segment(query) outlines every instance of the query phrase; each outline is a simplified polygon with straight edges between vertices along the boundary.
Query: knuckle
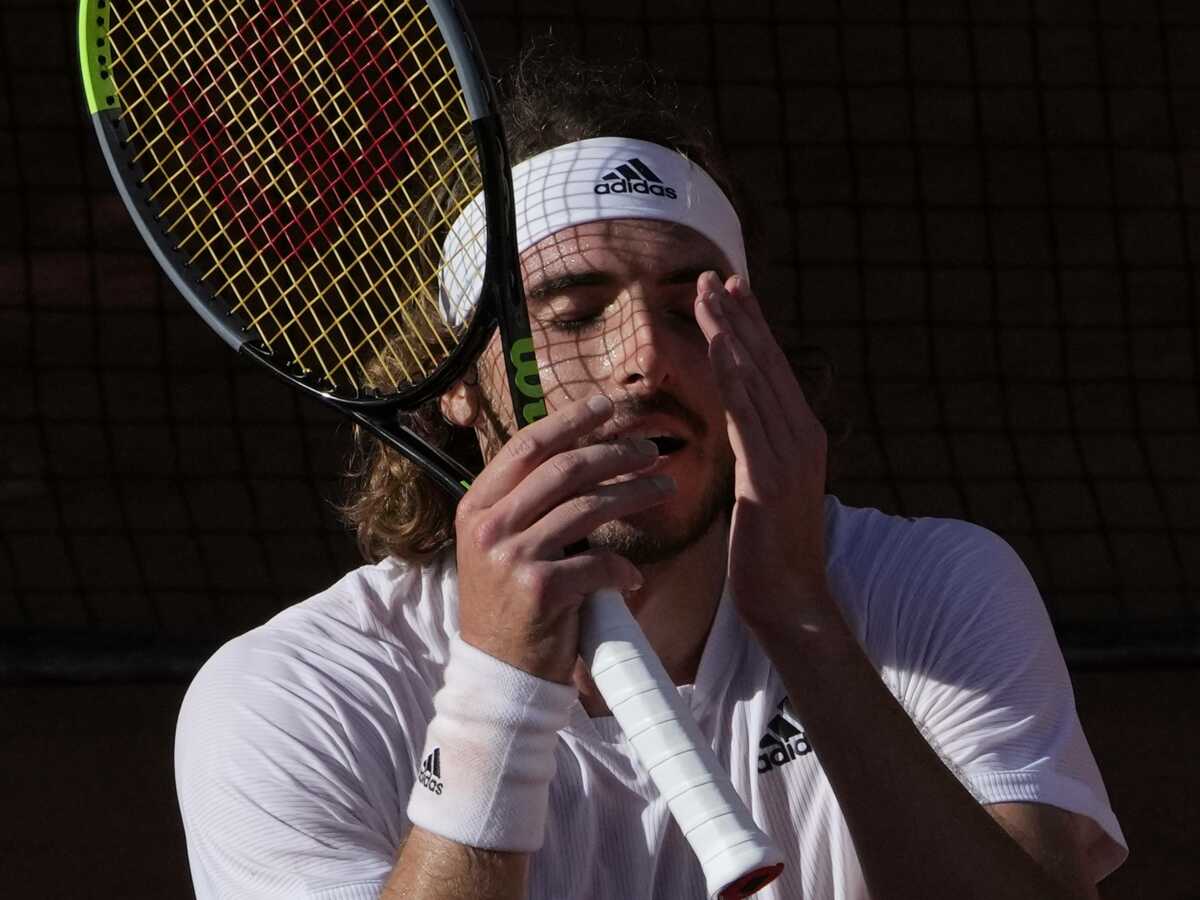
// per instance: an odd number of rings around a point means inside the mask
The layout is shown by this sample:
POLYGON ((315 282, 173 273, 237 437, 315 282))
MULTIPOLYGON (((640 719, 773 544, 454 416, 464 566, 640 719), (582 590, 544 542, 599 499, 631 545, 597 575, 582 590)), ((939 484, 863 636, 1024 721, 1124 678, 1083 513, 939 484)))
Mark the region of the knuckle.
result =
POLYGON ((467 517, 486 507, 479 500, 481 490, 477 479, 459 499, 454 508, 454 518, 455 522, 465 521, 467 517))
POLYGON ((577 409, 570 409, 563 414, 563 422, 565 429, 570 432, 575 432, 583 429, 586 425, 587 420, 585 412, 577 409))
POLYGON ((535 438, 523 432, 519 432, 510 439, 508 446, 510 455, 516 460, 529 460, 537 457, 540 452, 540 444, 535 438))
POLYGON ((471 511, 465 502, 460 502, 454 513, 453 521, 455 532, 461 535, 466 533, 469 528, 471 519, 471 511))
POLYGON ((454 527, 455 533, 460 540, 468 540, 473 543, 477 543, 475 531, 476 527, 476 523, 474 518, 470 511, 460 506, 455 512, 454 521, 454 527))
POLYGON ((499 530, 498 525, 494 518, 485 516, 475 521, 466 522, 466 533, 473 546, 483 550, 489 550, 497 543, 499 530))
POLYGON ((517 576, 517 580, 524 592, 529 596, 535 598, 546 598, 551 594, 554 584, 554 579, 548 568, 541 566, 525 566, 517 576))
POLYGON ((564 481, 573 481, 580 476, 585 465, 585 461, 579 453, 575 452, 559 454, 552 462, 552 468, 560 479, 564 481))
POLYGON ((602 498, 594 494, 585 494, 573 498, 570 502, 573 512, 582 517, 589 516, 599 511, 604 505, 602 498))
POLYGON ((475 495, 469 490, 459 501, 454 510, 453 520, 457 528, 468 524, 477 513, 481 511, 476 504, 475 495))

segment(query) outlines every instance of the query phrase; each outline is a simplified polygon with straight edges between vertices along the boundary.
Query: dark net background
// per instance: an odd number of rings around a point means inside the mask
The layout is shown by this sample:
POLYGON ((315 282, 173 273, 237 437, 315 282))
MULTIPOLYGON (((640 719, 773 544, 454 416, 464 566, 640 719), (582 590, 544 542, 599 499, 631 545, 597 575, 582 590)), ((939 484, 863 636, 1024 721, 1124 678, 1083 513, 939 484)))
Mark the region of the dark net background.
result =
MULTIPOLYGON (((1200 5, 1193 0, 856 0, 568 3, 467 3, 497 72, 527 39, 547 33, 589 59, 644 57, 664 68, 711 119, 766 227, 768 254, 754 274, 758 291, 779 309, 786 342, 821 344, 835 363, 854 430, 842 453, 836 493, 846 502, 902 514, 965 517, 1001 533, 1027 561, 1074 661, 1194 658, 1200 613, 1200 531, 1197 256, 1200 251, 1200 5)), ((331 583, 358 558, 334 511, 350 428, 229 353, 161 278, 114 192, 85 113, 76 63, 73 4, 3 0, 0 30, 0 652, 4 673, 73 677, 186 671, 214 644, 331 583)))

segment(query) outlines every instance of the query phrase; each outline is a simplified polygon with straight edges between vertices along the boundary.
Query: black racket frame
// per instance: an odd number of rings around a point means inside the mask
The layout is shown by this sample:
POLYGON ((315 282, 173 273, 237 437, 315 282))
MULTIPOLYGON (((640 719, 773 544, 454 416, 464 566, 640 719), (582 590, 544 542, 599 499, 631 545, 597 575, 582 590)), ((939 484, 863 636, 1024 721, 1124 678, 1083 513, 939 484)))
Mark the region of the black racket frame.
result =
POLYGON ((136 145, 116 103, 92 115, 106 163, 140 233, 159 265, 192 308, 227 344, 299 390, 337 410, 425 470, 456 500, 464 494, 474 476, 459 462, 406 426, 402 416, 440 395, 461 379, 500 327, 503 355, 516 421, 522 422, 522 397, 528 397, 532 384, 541 396, 536 371, 520 371, 509 349, 530 336, 516 247, 515 211, 512 194, 511 167, 494 88, 468 19, 455 0, 427 0, 450 46, 461 85, 477 107, 486 106, 485 114, 471 120, 485 200, 487 243, 483 288, 478 307, 457 346, 426 380, 387 397, 345 396, 313 373, 277 357, 238 314, 232 312, 184 255, 167 230, 136 158, 136 145), (458 36, 446 30, 458 27, 458 36))

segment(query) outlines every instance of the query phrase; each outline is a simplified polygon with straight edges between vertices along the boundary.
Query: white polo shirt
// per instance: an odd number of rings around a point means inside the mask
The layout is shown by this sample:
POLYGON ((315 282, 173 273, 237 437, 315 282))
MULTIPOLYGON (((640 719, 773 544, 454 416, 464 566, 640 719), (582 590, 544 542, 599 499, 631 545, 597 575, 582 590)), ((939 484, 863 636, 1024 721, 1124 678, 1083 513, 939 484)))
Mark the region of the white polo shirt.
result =
MULTIPOLYGON (((222 647, 201 669, 183 702, 176 742, 177 787, 198 898, 310 898, 362 900, 379 896, 409 825, 404 815, 457 619, 457 596, 452 554, 418 568, 391 560, 356 570, 330 588, 222 647)), ((900 518, 827 499, 826 534, 829 582, 848 622, 885 682, 937 750, 982 803, 1025 801, 1051 804, 1089 819, 1089 864, 1098 880, 1126 856, 1125 842, 1076 714, 1070 682, 1040 597, 1025 567, 1006 543, 985 529, 957 520, 900 518)), ((742 626, 726 596, 714 621, 693 686, 679 688, 756 819, 787 855, 783 876, 758 896, 774 900, 867 898, 858 859, 837 801, 770 662, 742 626)), ((589 718, 578 702, 559 740, 545 844, 532 860, 530 898, 703 898, 702 871, 611 718, 589 718)))

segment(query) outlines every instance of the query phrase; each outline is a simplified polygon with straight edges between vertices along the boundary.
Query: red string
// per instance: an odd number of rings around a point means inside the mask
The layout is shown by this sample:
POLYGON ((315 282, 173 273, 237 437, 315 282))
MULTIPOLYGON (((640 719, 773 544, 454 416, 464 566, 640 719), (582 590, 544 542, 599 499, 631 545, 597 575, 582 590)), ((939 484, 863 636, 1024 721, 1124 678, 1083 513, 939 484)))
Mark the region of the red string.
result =
POLYGON ((319 241, 326 241, 339 232, 347 205, 360 194, 393 187, 402 177, 398 165, 411 137, 410 109, 399 96, 406 83, 396 53, 361 0, 322 0, 299 9, 278 0, 266 0, 195 77, 178 85, 168 98, 170 108, 185 131, 186 163, 202 187, 216 198, 215 206, 230 230, 239 231, 256 253, 270 250, 285 262, 319 241), (325 76, 327 92, 335 86, 328 72, 302 73, 284 43, 290 36, 286 16, 304 14, 317 42, 299 62, 321 53, 346 92, 325 110, 332 116, 352 105, 355 111, 344 124, 347 129, 366 121, 356 135, 357 146, 341 147, 304 80, 325 76), (222 118, 232 113, 224 101, 231 95, 233 105, 252 101, 263 124, 272 131, 272 141, 251 155, 248 150, 267 137, 245 111, 234 111, 240 120, 235 134, 222 118), (255 170, 272 145, 280 149, 280 160, 292 176, 271 179, 268 165, 255 170), (303 187, 290 200, 293 181, 303 187), (229 59, 237 60, 229 72, 223 71, 229 59))

